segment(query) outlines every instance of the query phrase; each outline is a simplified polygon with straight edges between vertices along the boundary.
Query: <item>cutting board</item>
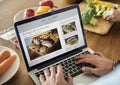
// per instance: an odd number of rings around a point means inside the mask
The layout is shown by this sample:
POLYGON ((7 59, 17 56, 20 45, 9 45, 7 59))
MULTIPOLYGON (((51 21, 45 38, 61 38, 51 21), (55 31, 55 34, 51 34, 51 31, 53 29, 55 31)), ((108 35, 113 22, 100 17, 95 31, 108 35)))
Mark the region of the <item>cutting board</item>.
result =
MULTIPOLYGON (((93 32, 99 34, 104 35, 108 33, 113 24, 114 23, 111 23, 107 21, 102 18, 98 18, 98 24, 95 26, 90 25, 88 24, 89 25, 84 25, 84 29, 87 31, 93 32)), ((81 12, 81 13, 85 10, 87 9, 87 5, 84 1, 79 4, 81 12)))

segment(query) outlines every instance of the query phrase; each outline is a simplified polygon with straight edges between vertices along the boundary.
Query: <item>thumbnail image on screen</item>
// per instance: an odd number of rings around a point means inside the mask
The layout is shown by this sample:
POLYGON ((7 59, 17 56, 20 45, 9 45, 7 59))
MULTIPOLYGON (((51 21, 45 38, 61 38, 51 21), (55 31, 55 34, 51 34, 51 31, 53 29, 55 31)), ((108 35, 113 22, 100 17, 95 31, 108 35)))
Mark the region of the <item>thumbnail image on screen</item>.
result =
POLYGON ((78 37, 79 36, 75 35, 70 37, 66 39, 65 38, 66 45, 72 46, 73 45, 77 44, 78 42, 78 37))
POLYGON ((66 24, 62 25, 62 30, 64 34, 66 34, 72 32, 76 30, 76 27, 75 22, 73 22, 66 24))

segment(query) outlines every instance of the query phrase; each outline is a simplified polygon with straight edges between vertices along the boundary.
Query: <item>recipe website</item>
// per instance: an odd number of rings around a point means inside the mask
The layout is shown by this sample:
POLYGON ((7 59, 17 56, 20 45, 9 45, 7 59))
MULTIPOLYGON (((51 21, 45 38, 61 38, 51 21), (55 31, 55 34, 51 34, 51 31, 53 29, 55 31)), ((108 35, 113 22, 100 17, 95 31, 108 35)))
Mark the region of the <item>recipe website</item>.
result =
POLYGON ((47 60, 51 59, 67 52, 71 51, 84 45, 85 45, 84 38, 82 31, 81 26, 77 9, 73 9, 71 10, 70 10, 53 15, 46 17, 42 19, 40 19, 18 26, 19 31, 20 35, 21 42, 22 42, 26 57, 27 61, 28 61, 29 67, 30 67, 43 62, 47 60))

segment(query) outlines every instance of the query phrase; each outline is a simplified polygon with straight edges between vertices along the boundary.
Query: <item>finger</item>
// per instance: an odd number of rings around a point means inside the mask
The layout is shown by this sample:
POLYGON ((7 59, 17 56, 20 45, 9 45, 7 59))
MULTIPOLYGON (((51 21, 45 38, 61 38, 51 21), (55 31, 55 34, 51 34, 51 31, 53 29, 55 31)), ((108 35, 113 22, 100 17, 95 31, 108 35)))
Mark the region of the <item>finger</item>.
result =
POLYGON ((45 81, 46 80, 44 75, 40 75, 39 79, 40 79, 41 84, 43 85, 43 84, 45 81))
POLYGON ((86 55, 83 55, 85 54, 74 57, 74 59, 80 59, 86 55))
POLYGON ((110 18, 110 14, 107 14, 103 16, 103 17, 106 21, 109 16, 110 18))
POLYGON ((82 54, 79 56, 75 56, 77 57, 73 58, 78 60, 79 59, 86 58, 86 57, 90 58, 94 55, 90 54, 82 54))
POLYGON ((63 70, 63 69, 62 65, 58 65, 57 70, 57 75, 61 77, 64 77, 63 70))
POLYGON ((90 73, 96 74, 96 70, 97 68, 86 67, 82 67, 82 71, 90 73))
POLYGON ((109 21, 111 20, 111 15, 110 15, 106 17, 106 20, 109 21))
POLYGON ((100 52, 96 52, 92 54, 103 57, 103 54, 100 52))
POLYGON ((85 58, 78 60, 75 64, 85 63, 89 63, 93 65, 96 65, 96 57, 92 57, 94 58, 85 58))
POLYGON ((73 79, 71 75, 69 73, 67 77, 67 83, 68 81, 69 85, 73 85, 73 79))
POLYGON ((56 73, 55 67, 53 66, 51 67, 50 68, 51 76, 54 76, 56 73))
POLYGON ((45 69, 44 72, 46 78, 48 78, 50 76, 50 72, 49 69, 45 69))

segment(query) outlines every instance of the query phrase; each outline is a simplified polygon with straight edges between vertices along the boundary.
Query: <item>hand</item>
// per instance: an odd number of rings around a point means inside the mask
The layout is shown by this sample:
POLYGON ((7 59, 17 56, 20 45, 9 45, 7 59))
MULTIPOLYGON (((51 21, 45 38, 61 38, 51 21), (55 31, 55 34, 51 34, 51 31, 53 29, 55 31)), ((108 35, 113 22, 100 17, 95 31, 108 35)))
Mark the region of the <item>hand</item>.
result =
POLYGON ((104 75, 110 72, 111 70, 112 72, 113 65, 113 61, 106 58, 100 53, 96 53, 92 54, 85 54, 75 57, 75 59, 79 60, 75 63, 77 64, 84 63, 84 62, 89 63, 95 66, 95 68, 89 67, 86 66, 82 67, 82 71, 87 72, 93 73, 93 74, 101 76, 102 75, 104 75))
POLYGON ((105 19, 111 22, 120 22, 120 10, 110 9, 112 10, 108 11, 104 17, 105 19))
POLYGON ((50 67, 50 70, 46 69, 44 71, 45 77, 44 75, 40 75, 40 81, 42 85, 73 85, 73 81, 72 77, 68 74, 67 80, 64 79, 63 69, 61 65, 58 65, 57 70, 57 72, 55 68, 56 67, 50 67))

